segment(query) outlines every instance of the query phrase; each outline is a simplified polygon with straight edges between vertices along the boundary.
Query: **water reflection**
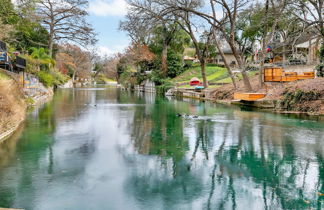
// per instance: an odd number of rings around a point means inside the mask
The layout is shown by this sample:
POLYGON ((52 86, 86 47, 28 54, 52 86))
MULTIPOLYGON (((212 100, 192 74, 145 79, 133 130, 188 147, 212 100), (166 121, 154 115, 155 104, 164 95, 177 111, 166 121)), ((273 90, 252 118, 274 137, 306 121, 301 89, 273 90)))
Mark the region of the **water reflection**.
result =
POLYGON ((116 89, 86 89, 64 90, 57 93, 53 101, 30 114, 25 126, 8 141, 0 145, 0 206, 30 209, 191 209, 322 209, 324 200, 324 123, 316 120, 249 111, 243 111, 239 108, 228 107, 190 100, 169 100, 149 94, 122 92, 116 89), (186 113, 200 118, 186 117, 177 117, 176 113, 186 113))
MULTIPOLYGON (((139 200, 144 200, 152 194, 156 193, 166 199, 161 203, 164 208, 172 208, 188 195, 191 200, 200 200, 203 196, 207 197, 198 202, 206 209, 239 209, 243 207, 251 209, 304 209, 310 208, 321 209, 323 206, 322 202, 323 182, 323 123, 319 122, 288 117, 267 113, 247 112, 236 110, 227 110, 223 107, 208 105, 204 103, 190 102, 194 104, 184 105, 189 113, 204 115, 208 112, 213 115, 213 121, 177 118, 175 114, 183 110, 180 106, 174 103, 163 104, 158 98, 148 117, 142 114, 143 109, 136 109, 134 118, 133 143, 139 153, 143 154, 143 145, 145 145, 145 151, 155 151, 148 154, 158 155, 161 167, 155 167, 146 175, 139 176, 136 172, 129 182, 133 183, 132 189, 137 189, 135 193, 139 200), (170 204, 169 196, 175 199, 175 203, 170 204), (181 180, 181 187, 176 185, 176 180, 181 180), (167 187, 168 190, 164 191, 157 186, 167 187), (195 186, 198 188, 187 188, 187 186, 195 186), (177 195, 172 194, 173 190, 177 191, 177 195), (136 124, 137 120, 144 122, 136 124), (205 196, 203 191, 209 191, 205 196), (176 199, 179 195, 180 199, 176 199)), ((147 170, 147 166, 140 161, 139 164, 140 170, 147 170)), ((180 204, 190 208, 190 205, 180 204)))

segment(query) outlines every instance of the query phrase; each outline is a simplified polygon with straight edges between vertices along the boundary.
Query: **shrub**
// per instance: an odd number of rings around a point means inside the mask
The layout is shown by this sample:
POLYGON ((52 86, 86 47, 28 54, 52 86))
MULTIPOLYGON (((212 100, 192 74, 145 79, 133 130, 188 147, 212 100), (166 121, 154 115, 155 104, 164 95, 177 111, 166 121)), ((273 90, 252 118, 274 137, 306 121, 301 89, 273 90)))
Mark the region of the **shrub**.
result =
POLYGON ((248 66, 244 69, 247 71, 257 71, 260 69, 258 67, 252 66, 248 66))
POLYGON ((100 74, 98 74, 95 79, 96 83, 99 84, 106 84, 107 79, 104 75, 100 74))
POLYGON ((27 105, 31 105, 35 104, 35 100, 31 97, 27 97, 25 100, 27 104, 27 105))
POLYGON ((50 74, 53 76, 54 80, 53 84, 56 85, 60 85, 66 83, 69 79, 70 78, 66 75, 65 75, 58 71, 52 71, 50 74))
POLYGON ((187 60, 185 61, 184 62, 184 68, 187 69, 193 67, 194 62, 191 60, 187 60))
POLYGON ((320 49, 319 54, 320 59, 321 63, 324 63, 324 42, 323 42, 320 49))
POLYGON ((321 48, 319 52, 319 58, 320 56, 321 65, 320 63, 317 67, 316 65, 317 75, 319 77, 324 77, 324 43, 322 43, 321 48))
POLYGON ((323 63, 321 64, 320 64, 316 66, 317 74, 318 77, 324 77, 324 63, 323 63))
POLYGON ((184 70, 182 59, 182 56, 178 54, 171 50, 169 50, 168 53, 168 57, 167 61, 168 65, 168 75, 166 75, 170 78, 174 78, 184 72, 185 68, 184 70))
POLYGON ((54 78, 51 74, 43 71, 39 71, 37 75, 41 83, 43 83, 45 87, 52 87, 54 84, 55 79, 54 78))
POLYGON ((135 75, 134 75, 135 73, 128 70, 124 72, 120 75, 119 82, 126 88, 130 88, 134 87, 137 83, 137 79, 135 75))
POLYGON ((162 94, 166 93, 169 89, 173 88, 175 86, 168 80, 163 80, 161 85, 157 86, 156 87, 156 91, 158 94, 162 94))

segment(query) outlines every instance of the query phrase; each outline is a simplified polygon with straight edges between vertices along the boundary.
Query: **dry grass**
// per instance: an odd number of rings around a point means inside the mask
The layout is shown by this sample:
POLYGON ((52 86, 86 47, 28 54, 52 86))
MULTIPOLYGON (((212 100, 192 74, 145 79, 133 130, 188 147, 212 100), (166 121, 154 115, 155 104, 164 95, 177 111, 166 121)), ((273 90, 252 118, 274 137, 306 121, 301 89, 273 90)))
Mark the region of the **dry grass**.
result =
POLYGON ((272 99, 276 100, 289 101, 289 110, 305 112, 315 112, 320 114, 324 114, 324 78, 317 78, 315 79, 311 79, 298 81, 289 83, 282 87, 278 87, 270 89, 268 93, 267 99, 272 99))
POLYGON ((24 97, 20 89, 17 84, 13 80, 8 78, 9 79, 1 79, 0 82, 0 133, 1 133, 14 126, 24 118, 26 110, 26 105, 24 99, 24 97))
POLYGON ((286 85, 275 87, 269 90, 269 94, 272 98, 277 99, 279 99, 284 93, 285 92, 289 91, 293 92, 292 91, 300 90, 304 92, 315 91, 323 92, 324 90, 324 78, 316 78, 314 79, 302 80, 294 82, 286 83, 286 85))

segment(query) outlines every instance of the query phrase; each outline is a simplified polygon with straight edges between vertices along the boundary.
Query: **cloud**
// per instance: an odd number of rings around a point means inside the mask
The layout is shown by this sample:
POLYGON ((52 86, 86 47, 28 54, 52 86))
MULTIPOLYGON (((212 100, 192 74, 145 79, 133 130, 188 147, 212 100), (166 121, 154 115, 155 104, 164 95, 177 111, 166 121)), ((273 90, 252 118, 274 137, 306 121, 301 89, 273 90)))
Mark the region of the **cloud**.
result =
POLYGON ((99 52, 98 52, 100 56, 104 57, 108 57, 113 55, 117 53, 122 53, 125 49, 128 46, 124 45, 119 45, 110 47, 103 46, 99 46, 98 49, 99 52))
POLYGON ((127 11, 127 4, 125 0, 94 0, 90 2, 89 8, 89 12, 95 14, 93 15, 102 16, 122 16, 126 15, 127 11))

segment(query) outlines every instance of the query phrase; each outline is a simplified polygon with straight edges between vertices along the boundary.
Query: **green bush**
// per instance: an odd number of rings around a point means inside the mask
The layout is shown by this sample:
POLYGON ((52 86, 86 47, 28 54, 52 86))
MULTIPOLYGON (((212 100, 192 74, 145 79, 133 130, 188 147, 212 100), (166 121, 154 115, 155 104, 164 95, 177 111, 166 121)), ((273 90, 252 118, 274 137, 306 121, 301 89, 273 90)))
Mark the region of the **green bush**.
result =
POLYGON ((43 71, 39 71, 37 75, 41 83, 43 83, 45 87, 52 87, 54 84, 55 79, 54 78, 51 74, 43 71))
POLYGON ((66 75, 65 75, 58 71, 52 71, 51 74, 52 75, 54 79, 54 83, 52 84, 57 85, 61 85, 66 83, 70 78, 66 75))
POLYGON ((185 60, 184 63, 184 67, 185 69, 189 69, 189 68, 193 67, 194 63, 192 60, 185 60))
POLYGON ((106 84, 107 79, 104 75, 100 74, 96 76, 95 80, 97 84, 106 84))
POLYGON ((167 64, 168 62, 168 75, 166 75, 170 78, 174 78, 184 72, 185 69, 184 69, 182 61, 182 56, 178 54, 171 50, 169 50, 168 53, 167 64))
POLYGON ((156 91, 158 94, 162 94, 166 93, 169 89, 173 88, 175 86, 169 81, 171 80, 163 80, 161 85, 156 86, 156 91))
POLYGON ((133 88, 137 83, 137 79, 135 75, 137 73, 133 72, 132 72, 128 70, 124 72, 120 75, 120 77, 119 82, 126 88, 133 88))
POLYGON ((28 105, 32 105, 35 104, 35 100, 31 97, 26 98, 25 100, 28 105))
POLYGON ((317 74, 318 77, 324 77, 324 63, 323 63, 321 64, 320 64, 316 66, 317 74))
POLYGON ((324 77, 324 43, 322 43, 321 48, 319 52, 319 58, 320 56, 321 65, 320 63, 317 67, 316 65, 317 75, 319 77, 324 77))
POLYGON ((321 63, 324 63, 324 42, 323 42, 320 49, 319 54, 320 59, 321 63))

